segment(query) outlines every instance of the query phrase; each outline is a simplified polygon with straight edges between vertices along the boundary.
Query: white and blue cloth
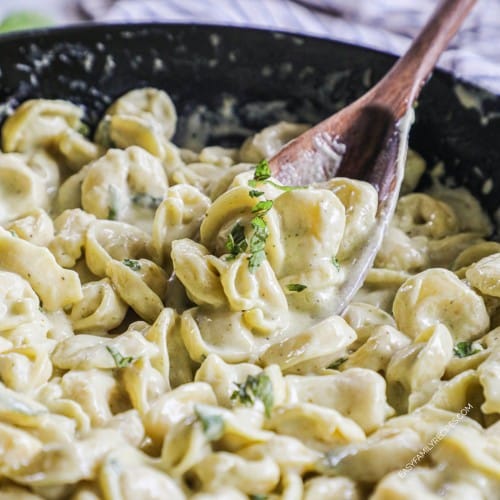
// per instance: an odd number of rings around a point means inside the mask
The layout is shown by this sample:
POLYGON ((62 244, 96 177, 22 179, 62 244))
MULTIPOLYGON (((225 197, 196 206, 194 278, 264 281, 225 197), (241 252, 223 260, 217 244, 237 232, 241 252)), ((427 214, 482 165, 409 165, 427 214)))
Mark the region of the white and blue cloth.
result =
MULTIPOLYGON (((60 23, 84 20, 83 11, 93 20, 108 22, 128 22, 157 21, 218 24, 261 27, 309 34, 329 38, 399 54, 403 52, 440 0, 44 0, 41 7, 40 0, 0 0, 0 17, 13 9, 33 9, 52 15, 60 23)), ((500 94, 500 0, 478 0, 477 4, 461 30, 441 58, 439 65, 461 77, 500 94)))
MULTIPOLYGON (((98 20, 127 22, 152 21, 189 22, 261 27, 298 32, 329 38, 399 54, 403 52, 436 6, 438 0, 234 0, 79 0, 98 20)), ((457 75, 500 94, 500 0, 479 0, 460 32, 440 59, 439 66, 451 71, 457 75)))

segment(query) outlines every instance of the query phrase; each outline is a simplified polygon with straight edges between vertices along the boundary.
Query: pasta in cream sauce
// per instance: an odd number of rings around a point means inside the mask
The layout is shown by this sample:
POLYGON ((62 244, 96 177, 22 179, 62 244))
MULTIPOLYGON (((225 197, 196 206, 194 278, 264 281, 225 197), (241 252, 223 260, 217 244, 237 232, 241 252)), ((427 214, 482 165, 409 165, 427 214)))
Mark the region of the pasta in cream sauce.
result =
POLYGON ((368 183, 342 178, 309 187, 285 186, 271 177, 266 159, 308 126, 283 122, 268 127, 234 149, 212 146, 193 152, 171 142, 176 126, 176 109, 166 92, 146 87, 124 94, 109 107, 91 141, 81 108, 63 100, 36 99, 21 104, 3 124, 0 166, 0 499, 140 500, 145 499, 250 500, 473 499, 500 498, 500 244, 488 240, 493 228, 477 202, 465 189, 446 189, 437 182, 426 192, 413 192, 426 166, 422 158, 410 150, 402 193, 386 237, 362 288, 341 315, 330 315, 329 306, 349 272, 351 260, 376 223, 377 193, 368 183))

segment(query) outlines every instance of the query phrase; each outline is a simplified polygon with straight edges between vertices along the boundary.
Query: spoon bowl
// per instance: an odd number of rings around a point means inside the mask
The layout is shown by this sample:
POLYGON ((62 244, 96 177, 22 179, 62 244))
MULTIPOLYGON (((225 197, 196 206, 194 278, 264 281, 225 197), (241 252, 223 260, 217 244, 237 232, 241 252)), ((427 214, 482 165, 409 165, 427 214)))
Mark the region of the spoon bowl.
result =
POLYGON ((274 177, 288 185, 306 185, 326 181, 334 177, 344 177, 366 181, 376 188, 378 195, 377 221, 366 243, 355 255, 347 279, 341 287, 330 312, 340 314, 360 287, 373 262, 395 208, 404 174, 410 126, 413 119, 413 106, 439 57, 455 34, 477 0, 443 0, 413 42, 408 50, 396 63, 383 79, 359 99, 305 132, 285 146, 268 161, 274 177))

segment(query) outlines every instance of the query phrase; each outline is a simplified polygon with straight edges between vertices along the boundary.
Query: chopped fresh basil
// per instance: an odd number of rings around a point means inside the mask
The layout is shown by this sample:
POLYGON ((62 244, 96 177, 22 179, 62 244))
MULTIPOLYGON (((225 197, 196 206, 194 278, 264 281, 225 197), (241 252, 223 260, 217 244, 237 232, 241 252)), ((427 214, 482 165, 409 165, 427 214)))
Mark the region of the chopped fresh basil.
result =
POLYGON ((251 197, 258 197, 264 194, 264 193, 265 192, 253 189, 249 191, 250 198, 251 197))
POLYGON ((113 185, 109 185, 108 192, 108 220, 117 220, 118 217, 119 197, 117 188, 113 185))
POLYGON ((300 284, 289 284, 285 286, 287 287, 287 289, 294 292, 300 292, 306 289, 307 287, 306 285, 300 284))
POLYGON ((256 213, 257 215, 261 217, 267 213, 272 207, 273 205, 273 201, 271 200, 262 200, 264 201, 259 201, 252 209, 252 213, 256 213))
POLYGON ((139 261, 135 259, 131 259, 127 258, 122 260, 123 264, 128 267, 134 271, 138 271, 141 269, 141 265, 139 261))
POLYGON ((453 350, 455 356, 462 358, 470 356, 481 351, 472 341, 464 341, 456 344, 453 350))
POLYGON ((333 362, 328 366, 328 369, 338 369, 343 363, 347 361, 348 358, 346 357, 343 357, 339 358, 333 362))
POLYGON ((253 230, 249 243, 249 249, 251 254, 248 260, 249 262, 249 268, 250 272, 255 272, 265 258, 265 244, 269 234, 267 225, 263 218, 259 216, 257 216, 252 219, 251 223, 253 230))
POLYGON ((146 193, 137 193, 132 196, 132 201, 134 204, 144 208, 152 209, 156 210, 163 200, 163 197, 156 197, 146 193))
POLYGON ((208 441, 212 441, 217 440, 221 438, 224 432, 224 421, 221 415, 203 412, 199 405, 196 405, 194 410, 197 417, 201 423, 203 431, 208 441))
POLYGON ((253 179, 256 181, 264 181, 270 178, 271 176, 271 172, 270 168, 269 163, 266 159, 264 159, 256 165, 253 179))
POLYGON ((236 400, 248 407, 249 406, 253 405, 256 399, 259 399, 264 405, 266 416, 270 416, 274 401, 273 388, 271 380, 267 374, 262 372, 255 376, 249 375, 243 384, 236 383, 237 389, 231 394, 231 400, 236 400))
POLYGON ((134 362, 135 360, 136 359, 130 356, 123 356, 120 352, 113 348, 109 346, 105 346, 107 350, 113 358, 114 361, 117 368, 123 368, 128 366, 134 362))
POLYGON ((227 238, 225 246, 230 254, 230 258, 234 258, 238 255, 246 251, 248 243, 245 237, 244 228, 240 223, 236 223, 227 238))

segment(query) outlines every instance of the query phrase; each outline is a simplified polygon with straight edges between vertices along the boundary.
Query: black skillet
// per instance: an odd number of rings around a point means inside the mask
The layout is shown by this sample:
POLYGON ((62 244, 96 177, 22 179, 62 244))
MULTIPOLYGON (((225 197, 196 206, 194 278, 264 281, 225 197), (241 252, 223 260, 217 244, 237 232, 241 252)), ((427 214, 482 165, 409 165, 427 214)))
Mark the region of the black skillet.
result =
MULTIPOLYGON (((201 142, 236 145, 251 132, 282 119, 315 123, 362 94, 388 70, 396 58, 390 55, 328 40, 261 30, 198 25, 142 24, 138 25, 89 25, 0 36, 0 121, 4 120, 7 113, 25 99, 39 97, 66 99, 86 107, 88 124, 93 126, 113 99, 130 89, 145 86, 154 86, 167 90, 175 102, 180 118, 175 142, 190 146, 201 142), (194 136, 192 130, 198 130, 200 137, 194 136)), ((431 166, 441 159, 451 182, 468 187, 481 201, 492 217, 500 204, 500 103, 500 98, 471 85, 457 81, 447 73, 436 71, 421 95, 410 140, 411 145, 425 157, 431 166)))

